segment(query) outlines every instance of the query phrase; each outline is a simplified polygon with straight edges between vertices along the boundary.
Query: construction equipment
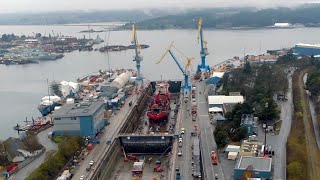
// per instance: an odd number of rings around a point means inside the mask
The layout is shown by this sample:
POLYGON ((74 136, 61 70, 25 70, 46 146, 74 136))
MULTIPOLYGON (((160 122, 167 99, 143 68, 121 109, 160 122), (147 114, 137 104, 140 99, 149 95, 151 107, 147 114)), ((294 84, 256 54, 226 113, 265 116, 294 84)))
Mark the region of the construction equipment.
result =
POLYGON ((210 72, 210 68, 207 64, 206 66, 206 56, 209 54, 207 48, 207 41, 203 40, 202 22, 202 21, 202 19, 200 16, 198 26, 198 44, 200 39, 201 50, 200 53, 201 59, 201 63, 202 64, 198 65, 197 72, 198 74, 204 72, 204 73, 208 73, 210 72))
POLYGON ((177 59, 171 50, 171 47, 175 48, 175 49, 183 55, 185 55, 175 47, 172 42, 168 49, 165 52, 161 57, 159 61, 155 64, 159 64, 163 59, 168 52, 169 52, 171 56, 180 69, 184 76, 184 86, 182 87, 183 91, 183 94, 186 94, 191 93, 191 86, 189 84, 190 69, 191 65, 192 58, 189 58, 185 56, 187 59, 187 61, 185 69, 181 66, 177 59))
POLYGON ((241 177, 240 180, 246 180, 253 177, 253 167, 250 165, 249 165, 244 172, 241 177))
POLYGON ((217 156, 215 151, 211 151, 211 160, 213 165, 217 165, 218 161, 217 156))
POLYGON ((133 24, 132 29, 132 42, 130 43, 134 44, 135 48, 135 56, 133 61, 136 61, 137 73, 136 81, 141 81, 141 87, 143 87, 143 77, 142 79, 140 69, 141 65, 140 64, 143 59, 143 57, 141 55, 141 48, 139 44, 138 43, 136 30, 136 26, 137 25, 133 24))

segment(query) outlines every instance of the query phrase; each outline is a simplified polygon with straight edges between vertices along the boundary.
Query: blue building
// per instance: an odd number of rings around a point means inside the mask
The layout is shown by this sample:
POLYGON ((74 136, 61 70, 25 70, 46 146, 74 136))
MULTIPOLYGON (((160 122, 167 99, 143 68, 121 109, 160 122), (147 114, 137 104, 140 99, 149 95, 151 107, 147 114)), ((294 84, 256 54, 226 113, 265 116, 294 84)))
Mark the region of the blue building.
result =
POLYGON ((235 167, 234 172, 234 180, 240 180, 243 175, 245 171, 249 171, 253 172, 253 177, 251 178, 259 178, 268 179, 272 179, 271 167, 272 159, 270 158, 261 157, 241 156, 235 167))
POLYGON ((320 55, 320 45, 318 44, 296 44, 294 48, 293 49, 294 53, 301 55, 305 55, 309 56, 314 55, 320 55))
POLYGON ((104 101, 96 101, 84 102, 73 104, 65 104, 59 109, 54 112, 52 116, 54 121, 54 131, 56 135, 74 135, 89 136, 93 137, 105 126, 106 122, 104 118, 104 101))
POLYGON ((253 117, 253 115, 251 114, 242 114, 241 118, 241 122, 240 126, 246 128, 247 132, 247 136, 256 135, 258 131, 258 126, 257 117, 253 117))

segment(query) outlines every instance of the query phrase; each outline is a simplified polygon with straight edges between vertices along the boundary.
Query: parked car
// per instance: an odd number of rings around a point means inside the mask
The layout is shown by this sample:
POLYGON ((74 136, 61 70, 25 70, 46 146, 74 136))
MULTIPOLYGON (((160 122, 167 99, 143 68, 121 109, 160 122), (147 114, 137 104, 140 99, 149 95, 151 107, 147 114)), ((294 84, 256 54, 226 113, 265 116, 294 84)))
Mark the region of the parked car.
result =
POLYGON ((91 160, 89 164, 90 165, 92 166, 94 164, 94 160, 91 160))
POLYGON ((184 134, 185 132, 185 128, 181 128, 181 134, 184 134))

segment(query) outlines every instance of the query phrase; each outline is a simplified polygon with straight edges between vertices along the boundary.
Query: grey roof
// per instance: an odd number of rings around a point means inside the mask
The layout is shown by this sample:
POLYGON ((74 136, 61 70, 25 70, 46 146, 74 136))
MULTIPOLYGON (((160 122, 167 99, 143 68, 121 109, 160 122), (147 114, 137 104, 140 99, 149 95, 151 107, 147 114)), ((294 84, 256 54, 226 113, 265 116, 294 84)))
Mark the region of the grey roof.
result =
POLYGON ((272 159, 270 158, 260 157, 256 157, 242 156, 239 161, 236 167, 238 169, 245 169, 249 166, 251 165, 252 166, 254 170, 261 171, 271 171, 271 167, 272 159))
POLYGON ((22 141, 18 138, 9 137, 8 139, 3 142, 4 145, 6 149, 6 151, 10 160, 12 161, 15 156, 20 155, 22 154, 16 150, 21 149, 26 149, 25 146, 22 141))
POLYGON ((194 139, 193 153, 196 157, 196 155, 200 156, 200 148, 199 139, 197 138, 194 139))
POLYGON ((111 86, 107 84, 100 86, 99 90, 100 92, 100 96, 106 97, 104 96, 110 97, 119 90, 118 89, 118 88, 111 86))
POLYGON ((84 102, 72 104, 67 104, 63 105, 60 109, 54 111, 52 116, 55 118, 58 117, 71 117, 82 116, 86 116, 93 115, 104 103, 104 101, 98 100, 99 101, 94 101, 84 102))

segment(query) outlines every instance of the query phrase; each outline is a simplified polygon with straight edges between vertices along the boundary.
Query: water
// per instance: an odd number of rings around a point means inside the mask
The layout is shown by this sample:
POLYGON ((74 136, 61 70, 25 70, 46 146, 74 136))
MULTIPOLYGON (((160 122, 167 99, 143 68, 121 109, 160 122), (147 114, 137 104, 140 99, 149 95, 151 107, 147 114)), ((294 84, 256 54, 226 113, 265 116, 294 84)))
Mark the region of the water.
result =
MULTIPOLYGON (((37 117, 41 115, 36 108, 42 97, 47 94, 47 88, 46 79, 59 81, 64 80, 71 81, 75 81, 77 78, 92 72, 96 72, 100 69, 108 69, 108 57, 109 59, 111 68, 135 68, 135 62, 132 61, 134 54, 134 50, 123 52, 112 52, 108 54, 93 51, 91 52, 81 52, 75 51, 70 53, 66 53, 64 58, 56 61, 43 62, 39 64, 34 64, 14 66, 10 66, 0 65, 0 139, 4 139, 10 136, 16 136, 16 132, 12 128, 17 123, 21 123, 26 117, 30 120, 32 116, 37 117)), ((291 47, 300 42, 307 43, 320 43, 320 36, 317 36, 320 32, 319 28, 300 28, 298 29, 280 29, 276 30, 272 29, 248 30, 205 30, 204 34, 207 41, 210 54, 207 58, 208 64, 216 64, 234 56, 244 56, 244 51, 248 54, 254 54, 263 53, 269 49, 276 49, 280 48, 291 47)), ((175 45, 187 56, 196 58, 193 63, 194 69, 200 61, 199 48, 196 30, 155 30, 153 31, 138 31, 138 38, 141 43, 150 45, 150 48, 142 50, 142 54, 144 58, 141 68, 143 75, 149 79, 153 80, 166 79, 183 79, 182 74, 174 62, 168 54, 160 64, 155 64, 172 41, 175 41, 175 45)), ((52 31, 66 35, 71 35, 79 37, 89 36, 89 34, 82 34, 77 32, 88 28, 87 27, 69 26, 0 26, 0 34, 9 33, 30 35, 34 32, 47 33, 52 31)), ((110 41, 109 45, 129 45, 131 41, 131 31, 115 31, 110 33, 110 41)), ((186 63, 186 59, 177 52, 176 55, 182 64, 186 63)), ((100 37, 104 38, 107 33, 99 33, 100 37)), ((97 34, 91 33, 91 37, 96 37, 97 34)), ((91 27, 97 30, 102 29, 98 27, 91 27)))

